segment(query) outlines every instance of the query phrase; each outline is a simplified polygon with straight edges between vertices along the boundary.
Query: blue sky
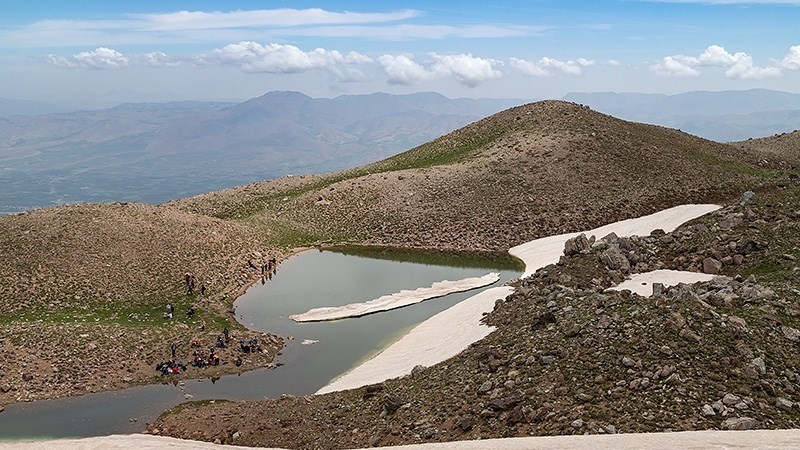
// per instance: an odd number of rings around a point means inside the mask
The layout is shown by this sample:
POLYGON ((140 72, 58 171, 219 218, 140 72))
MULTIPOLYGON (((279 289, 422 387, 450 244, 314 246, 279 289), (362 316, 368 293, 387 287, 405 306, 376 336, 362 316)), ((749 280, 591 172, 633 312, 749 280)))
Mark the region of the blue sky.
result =
POLYGON ((676 93, 683 91, 768 88, 800 93, 800 0, 744 1, 728 0, 462 1, 357 2, 353 1, 155 1, 117 2, 95 0, 53 1, 5 1, 0 4, 0 97, 60 101, 110 101, 194 99, 246 99, 273 90, 296 90, 317 97, 378 92, 403 93, 434 90, 450 97, 557 98, 567 93, 604 91, 676 93))

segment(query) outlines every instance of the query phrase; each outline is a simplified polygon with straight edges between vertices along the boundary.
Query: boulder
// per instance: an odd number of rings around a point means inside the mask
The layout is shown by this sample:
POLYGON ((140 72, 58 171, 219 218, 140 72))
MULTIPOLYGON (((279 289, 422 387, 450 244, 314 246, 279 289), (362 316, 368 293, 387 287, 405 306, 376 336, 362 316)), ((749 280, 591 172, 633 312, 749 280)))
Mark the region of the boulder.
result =
POLYGON ((617 270, 623 273, 630 273, 630 263, 624 254, 618 248, 610 247, 603 252, 601 256, 601 260, 606 267, 611 270, 617 270))
POLYGON ((733 430, 749 430, 753 428, 757 425, 757 421, 755 419, 748 417, 733 417, 725 420, 722 424, 722 429, 733 430))
POLYGON ((721 271, 723 264, 718 260, 714 258, 709 257, 704 259, 702 264, 703 266, 703 272, 707 274, 717 274, 721 271))
POLYGON ((579 235, 569 239, 565 243, 564 255, 571 256, 576 254, 583 253, 587 252, 591 247, 594 242, 594 237, 593 235, 590 240, 583 232, 579 235))

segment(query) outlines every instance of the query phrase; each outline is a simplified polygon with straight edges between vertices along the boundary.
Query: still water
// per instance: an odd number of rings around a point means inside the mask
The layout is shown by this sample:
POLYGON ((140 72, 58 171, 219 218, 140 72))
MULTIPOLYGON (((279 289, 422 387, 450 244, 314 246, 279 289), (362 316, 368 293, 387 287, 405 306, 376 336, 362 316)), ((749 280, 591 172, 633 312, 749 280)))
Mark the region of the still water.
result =
POLYGON ((424 254, 350 249, 344 252, 311 250, 300 253, 286 260, 271 278, 255 284, 235 302, 237 320, 249 328, 289 337, 286 347, 277 362, 284 364, 275 370, 259 369, 240 375, 225 376, 213 383, 209 380, 188 380, 183 383, 144 386, 71 398, 8 405, 0 417, 0 439, 15 439, 35 437, 78 437, 139 432, 165 410, 185 401, 210 399, 253 400, 278 397, 283 394, 302 395, 311 394, 332 380, 389 345, 419 323, 482 290, 452 294, 407 307, 357 318, 315 323, 294 323, 287 316, 320 306, 336 306, 369 300, 406 289, 430 286, 434 281, 453 280, 499 272, 502 280, 489 287, 501 285, 521 274, 520 267, 510 259, 479 259, 437 254, 424 254))

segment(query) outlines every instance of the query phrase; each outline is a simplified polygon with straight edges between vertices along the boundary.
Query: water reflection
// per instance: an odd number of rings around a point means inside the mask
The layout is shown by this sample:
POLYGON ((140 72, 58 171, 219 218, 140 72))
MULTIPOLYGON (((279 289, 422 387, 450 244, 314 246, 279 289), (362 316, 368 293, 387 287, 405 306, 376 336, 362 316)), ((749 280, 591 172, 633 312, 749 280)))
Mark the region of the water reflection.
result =
MULTIPOLYGON (((453 280, 499 271, 496 263, 460 262, 464 267, 435 265, 424 262, 390 260, 386 252, 381 253, 382 259, 324 251, 311 250, 296 255, 284 262, 279 273, 272 270, 235 302, 236 319, 250 328, 289 337, 286 347, 277 361, 281 366, 274 370, 260 369, 237 376, 226 376, 212 380, 192 380, 181 383, 146 386, 57 400, 8 405, 0 417, 0 439, 35 437, 75 437, 140 432, 163 411, 185 401, 210 399, 253 400, 278 397, 282 394, 303 395, 313 393, 330 381, 387 346, 419 323, 481 290, 453 294, 404 308, 354 319, 345 319, 331 322, 295 323, 287 316, 321 306, 336 306, 359 301, 366 301, 402 290, 431 285, 434 281, 453 280)), ((498 286, 519 275, 519 271, 503 268, 498 286)))

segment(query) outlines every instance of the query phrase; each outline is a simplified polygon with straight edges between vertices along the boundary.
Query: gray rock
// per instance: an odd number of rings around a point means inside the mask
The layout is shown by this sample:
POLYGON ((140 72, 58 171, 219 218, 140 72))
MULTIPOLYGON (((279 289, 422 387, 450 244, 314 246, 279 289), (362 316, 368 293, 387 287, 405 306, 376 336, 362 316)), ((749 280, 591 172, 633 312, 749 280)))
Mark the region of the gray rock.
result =
POLYGON ((582 427, 584 423, 582 419, 579 418, 571 422, 571 426, 574 428, 578 429, 582 427))
POLYGON ((795 342, 800 341, 800 330, 798 330, 794 328, 786 326, 781 326, 781 330, 786 338, 787 338, 795 342))
POLYGON ((722 428, 729 430, 749 430, 756 426, 758 422, 754 419, 749 417, 733 417, 725 420, 722 424, 722 428))
POLYGON ((787 411, 791 410, 793 406, 793 402, 790 401, 782 397, 780 397, 776 399, 776 401, 775 406, 779 409, 787 411))
POLYGON ((721 399, 722 403, 727 406, 731 406, 736 404, 740 402, 741 398, 733 394, 728 393, 721 399))
POLYGON ((716 411, 714 409, 711 405, 705 404, 701 409, 701 414, 705 417, 709 417, 714 416, 716 415, 716 411))
POLYGON ((742 194, 740 201, 740 205, 744 205, 749 202, 754 198, 756 194, 751 191, 747 191, 742 194))
POLYGON ((555 359, 553 356, 548 355, 544 355, 540 357, 540 363, 543 365, 548 365, 553 363, 555 359))
POLYGON ((601 260, 606 267, 611 270, 617 270, 623 273, 629 273, 630 269, 630 263, 620 249, 614 247, 610 247, 603 252, 601 256, 601 260))
POLYGON ((653 283, 652 286, 652 291, 653 289, 652 295, 655 296, 659 296, 663 295, 665 291, 665 287, 663 283, 653 283))
POLYGON ((493 387, 493 383, 490 381, 485 381, 478 389, 478 394, 483 394, 489 392, 493 387))
POLYGON ((723 263, 714 258, 709 257, 704 259, 702 263, 703 267, 703 272, 707 274, 718 274, 722 268, 723 263))
POLYGON ((609 434, 615 434, 617 433, 617 429, 616 428, 614 425, 607 425, 603 427, 603 429, 604 431, 609 434))
POLYGON ((751 362, 751 365, 755 366, 760 373, 762 375, 766 373, 766 368, 764 359, 760 357, 756 357, 758 358, 754 358, 751 362))
POLYGON ((625 356, 626 357, 623 357, 621 361, 624 367, 634 367, 636 364, 634 360, 629 357, 625 356))
POLYGON ((567 240, 565 244, 564 254, 568 256, 586 252, 590 248, 592 243, 594 243, 594 237, 592 237, 590 241, 583 232, 579 235, 574 237, 567 240))

